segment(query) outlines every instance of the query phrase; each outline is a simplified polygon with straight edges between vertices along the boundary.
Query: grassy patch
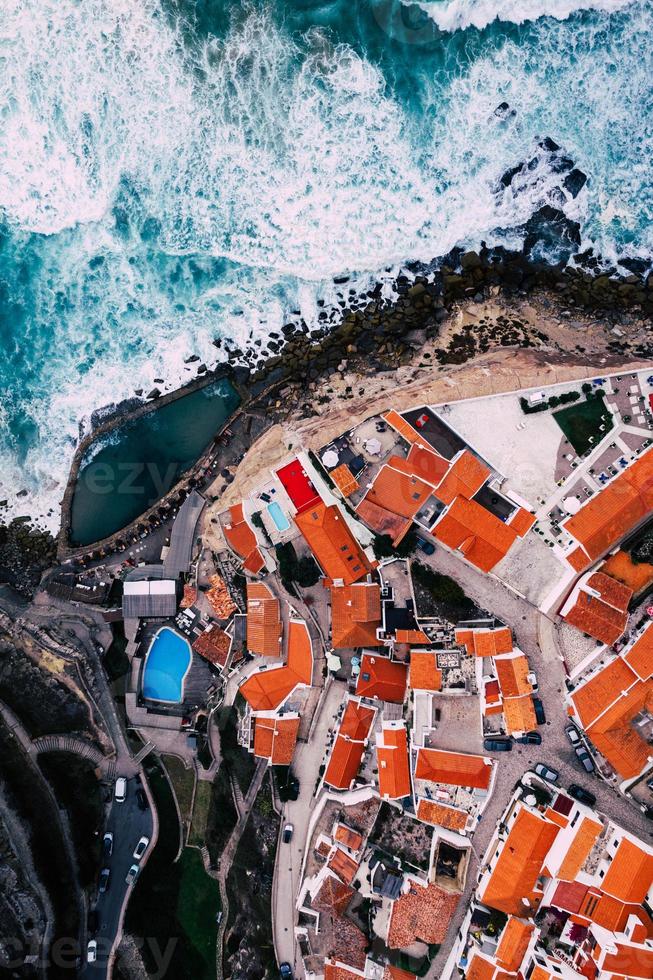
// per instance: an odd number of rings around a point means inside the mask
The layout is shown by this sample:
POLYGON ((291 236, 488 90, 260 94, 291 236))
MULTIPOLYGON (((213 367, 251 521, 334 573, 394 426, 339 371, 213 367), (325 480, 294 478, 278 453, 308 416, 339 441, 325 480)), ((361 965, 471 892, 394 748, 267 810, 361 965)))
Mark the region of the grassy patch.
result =
POLYGON ((224 848, 237 822, 238 817, 233 800, 228 775, 224 763, 216 775, 211 788, 211 799, 208 816, 205 842, 208 849, 212 865, 216 866, 224 848))
POLYGON ((188 827, 191 817, 191 809, 195 779, 195 774, 192 768, 187 769, 179 758, 169 755, 163 755, 162 759, 178 803, 183 825, 188 827))
POLYGON ((193 809, 191 826, 188 843, 197 846, 203 846, 205 842, 209 810, 210 809, 212 788, 211 783, 207 781, 198 781, 193 809))
POLYGON ((180 925, 193 948, 201 956, 206 968, 206 976, 215 976, 217 927, 216 916, 221 907, 218 882, 205 873, 200 852, 191 848, 184 848, 181 860, 181 875, 177 906, 177 918, 180 925))
POLYGON ((126 650, 127 642, 124 631, 124 624, 121 622, 111 624, 111 627, 113 639, 104 657, 104 667, 108 677, 111 681, 115 681, 126 678, 130 670, 130 665, 126 650))
POLYGON ((478 610, 474 602, 469 599, 461 587, 450 577, 434 571, 429 567, 419 562, 412 562, 411 570, 417 605, 418 615, 437 615, 454 623, 464 619, 469 619, 476 615, 478 610))
POLYGON ((581 456, 597 445, 601 440, 613 427, 612 417, 602 398, 592 398, 553 413, 553 417, 577 454, 581 456), (599 429, 601 425, 605 426, 604 430, 599 429))

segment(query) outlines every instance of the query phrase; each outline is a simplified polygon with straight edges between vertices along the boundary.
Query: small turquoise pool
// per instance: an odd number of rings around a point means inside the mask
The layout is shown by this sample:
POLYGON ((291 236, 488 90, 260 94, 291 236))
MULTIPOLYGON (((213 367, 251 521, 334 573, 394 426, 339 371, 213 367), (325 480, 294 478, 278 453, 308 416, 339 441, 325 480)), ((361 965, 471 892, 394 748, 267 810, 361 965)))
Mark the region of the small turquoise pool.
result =
POLYGON ((142 693, 144 698, 161 702, 178 703, 182 701, 184 681, 190 667, 192 656, 190 645, 185 639, 168 627, 162 627, 154 637, 146 656, 142 685, 142 693))
POLYGON ((267 505, 268 512, 279 532, 283 532, 289 529, 290 525, 283 511, 280 506, 276 501, 273 501, 267 505))

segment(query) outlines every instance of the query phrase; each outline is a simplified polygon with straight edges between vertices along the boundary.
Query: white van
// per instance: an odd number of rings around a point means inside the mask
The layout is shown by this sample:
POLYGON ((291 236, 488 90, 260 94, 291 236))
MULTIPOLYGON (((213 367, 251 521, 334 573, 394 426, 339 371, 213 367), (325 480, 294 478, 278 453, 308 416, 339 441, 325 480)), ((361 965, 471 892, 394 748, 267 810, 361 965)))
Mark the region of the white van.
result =
POLYGON ((127 781, 125 777, 120 777, 116 779, 114 791, 114 797, 116 802, 121 803, 125 801, 127 793, 127 781))

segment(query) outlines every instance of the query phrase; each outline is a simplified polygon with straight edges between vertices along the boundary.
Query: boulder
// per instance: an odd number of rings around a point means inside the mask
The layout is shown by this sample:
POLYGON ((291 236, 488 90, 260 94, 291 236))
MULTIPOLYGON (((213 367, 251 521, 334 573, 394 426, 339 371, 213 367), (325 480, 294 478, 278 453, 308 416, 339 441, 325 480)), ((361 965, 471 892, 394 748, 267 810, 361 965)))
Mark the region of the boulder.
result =
POLYGON ((563 182, 563 186, 573 198, 576 198, 587 181, 587 176, 577 168, 575 168, 568 173, 563 182))

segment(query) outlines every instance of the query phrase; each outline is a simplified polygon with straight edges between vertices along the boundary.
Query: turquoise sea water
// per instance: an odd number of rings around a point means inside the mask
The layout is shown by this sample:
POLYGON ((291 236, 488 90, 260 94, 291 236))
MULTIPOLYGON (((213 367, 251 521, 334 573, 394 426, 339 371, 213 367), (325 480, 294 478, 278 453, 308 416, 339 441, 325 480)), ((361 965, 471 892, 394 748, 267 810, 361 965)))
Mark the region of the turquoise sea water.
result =
POLYGON ((157 376, 173 382, 190 377, 184 359, 194 353, 210 364, 219 359, 214 337, 266 341, 293 310, 313 321, 319 300, 336 304, 340 291, 390 279, 405 261, 444 255, 454 244, 520 243, 523 223, 537 207, 552 200, 580 224, 584 240, 608 259, 653 253, 651 154, 653 147, 653 4, 638 0, 425 0, 413 6, 394 0, 130 0, 4 0, 0 8, 0 494, 17 513, 44 514, 52 527, 80 425, 93 409, 152 386, 157 376), (534 151, 545 135, 556 141, 590 180, 576 198, 560 194, 560 180, 534 151), (534 158, 529 178, 501 192, 497 182, 507 168, 534 158), (352 279, 344 288, 332 281, 345 273, 352 279), (507 101, 508 115, 494 112, 507 101))

